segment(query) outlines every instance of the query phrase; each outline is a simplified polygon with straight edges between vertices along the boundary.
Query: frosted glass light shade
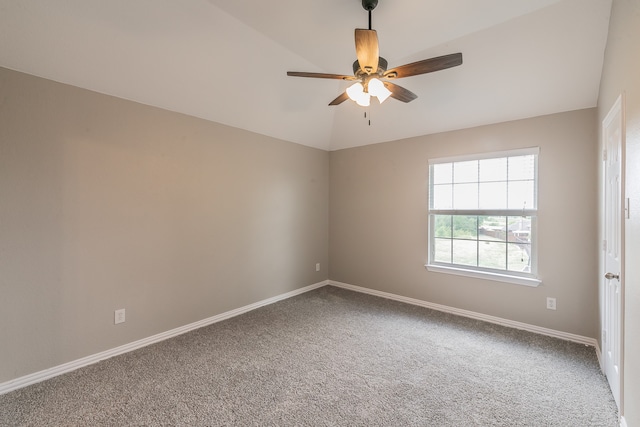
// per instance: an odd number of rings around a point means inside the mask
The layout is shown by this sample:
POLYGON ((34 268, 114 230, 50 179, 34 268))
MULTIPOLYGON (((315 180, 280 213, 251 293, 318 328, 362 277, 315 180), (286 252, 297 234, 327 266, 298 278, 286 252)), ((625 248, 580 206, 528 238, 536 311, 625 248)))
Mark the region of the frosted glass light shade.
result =
POLYGON ((376 96, 381 104, 392 94, 384 85, 383 82, 376 78, 371 78, 368 83, 368 91, 372 96, 376 96))
POLYGON ((357 104, 361 106, 366 107, 370 105, 370 99, 371 97, 369 93, 363 92, 362 92, 359 97, 356 101, 357 104))
POLYGON ((360 96, 364 93, 364 89, 363 85, 359 82, 358 82, 346 89, 346 92, 350 99, 357 102, 360 96))

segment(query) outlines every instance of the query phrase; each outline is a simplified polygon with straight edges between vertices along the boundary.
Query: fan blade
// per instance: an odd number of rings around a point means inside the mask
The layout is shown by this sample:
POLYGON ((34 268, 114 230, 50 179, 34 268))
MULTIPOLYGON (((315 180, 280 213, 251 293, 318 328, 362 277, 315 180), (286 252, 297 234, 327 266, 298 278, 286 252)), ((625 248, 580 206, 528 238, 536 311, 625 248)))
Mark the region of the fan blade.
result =
POLYGON ((298 72, 288 71, 287 76, 307 77, 314 78, 336 79, 345 80, 355 80, 356 78, 352 76, 333 74, 320 73, 304 72, 298 72))
POLYGON ((355 36, 356 54, 360 68, 364 72, 368 74, 376 73, 378 69, 379 54, 379 50, 377 34, 375 30, 357 29, 355 31, 355 36))
POLYGON ((348 99, 348 96, 346 92, 344 92, 340 95, 330 103, 329 102, 329 106, 339 105, 340 104, 348 99))
POLYGON ((461 65, 462 63, 462 53, 456 53, 448 55, 432 58, 404 65, 391 69, 384 73, 383 77, 391 79, 392 78, 397 78, 408 77, 433 72, 461 65))
POLYGON ((417 95, 410 91, 398 85, 384 81, 384 85, 391 93, 391 97, 406 103, 410 102, 418 97, 417 95))

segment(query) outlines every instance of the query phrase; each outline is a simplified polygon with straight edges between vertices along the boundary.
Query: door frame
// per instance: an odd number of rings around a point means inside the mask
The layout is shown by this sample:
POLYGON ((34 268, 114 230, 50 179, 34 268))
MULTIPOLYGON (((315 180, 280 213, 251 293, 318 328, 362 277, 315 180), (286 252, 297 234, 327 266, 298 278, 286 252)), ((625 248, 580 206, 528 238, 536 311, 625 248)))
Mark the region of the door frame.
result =
MULTIPOLYGON (((620 373, 618 394, 619 398, 619 413, 621 418, 624 414, 624 343, 625 327, 624 323, 625 301, 625 221, 628 214, 628 210, 625 186, 626 172, 626 138, 625 93, 623 92, 617 98, 601 123, 601 153, 602 175, 600 202, 600 210, 601 214, 599 223, 603 245, 600 252, 600 263, 598 285, 599 286, 601 339, 600 343, 603 344, 602 339, 606 322, 605 296, 607 281, 604 277, 606 273, 606 252, 604 248, 605 213, 606 193, 606 138, 607 125, 611 124, 618 113, 620 114, 620 189, 620 245, 620 296, 619 327, 618 347, 620 358, 620 373)), ((601 355, 600 359, 602 372, 605 373, 605 355, 601 355)))

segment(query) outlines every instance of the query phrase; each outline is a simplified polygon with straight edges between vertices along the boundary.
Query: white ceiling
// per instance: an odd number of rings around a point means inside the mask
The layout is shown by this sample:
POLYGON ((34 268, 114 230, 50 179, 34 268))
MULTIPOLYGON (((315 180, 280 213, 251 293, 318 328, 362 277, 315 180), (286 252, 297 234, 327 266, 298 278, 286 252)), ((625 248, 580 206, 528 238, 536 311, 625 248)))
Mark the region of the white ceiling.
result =
POLYGON ((332 150, 596 106, 612 0, 381 0, 373 13, 373 27, 378 33, 381 54, 392 67, 440 55, 463 52, 463 66, 395 81, 418 95, 418 99, 406 104, 393 99, 367 108, 369 119, 364 119, 364 109, 349 101, 331 108, 327 104, 348 87, 347 81, 286 77, 286 70, 350 74, 355 55, 354 29, 368 27, 368 17, 359 0, 28 0, 0 0, 0 66, 314 147, 332 150))

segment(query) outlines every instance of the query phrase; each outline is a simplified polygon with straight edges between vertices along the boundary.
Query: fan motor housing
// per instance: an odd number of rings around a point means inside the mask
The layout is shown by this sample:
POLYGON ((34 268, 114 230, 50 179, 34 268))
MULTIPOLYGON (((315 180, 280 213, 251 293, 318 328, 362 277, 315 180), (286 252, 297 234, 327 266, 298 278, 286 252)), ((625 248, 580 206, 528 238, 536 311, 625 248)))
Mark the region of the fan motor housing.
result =
MULTIPOLYGON (((379 57, 378 66, 378 68, 375 74, 381 75, 387 70, 388 64, 387 60, 383 57, 379 57)), ((360 69, 360 65, 357 59, 353 64, 353 72, 356 77, 359 77, 363 75, 367 75, 367 73, 360 69)))

